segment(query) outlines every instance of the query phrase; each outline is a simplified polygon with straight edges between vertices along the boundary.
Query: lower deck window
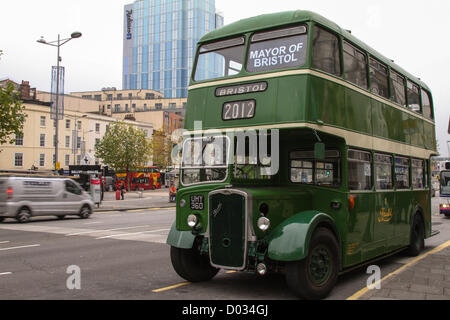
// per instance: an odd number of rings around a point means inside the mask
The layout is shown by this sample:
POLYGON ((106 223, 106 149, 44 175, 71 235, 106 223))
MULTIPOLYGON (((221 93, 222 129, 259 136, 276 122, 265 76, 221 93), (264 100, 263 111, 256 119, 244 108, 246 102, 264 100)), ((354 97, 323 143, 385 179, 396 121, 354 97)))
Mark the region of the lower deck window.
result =
POLYGON ((392 177, 393 167, 393 160, 392 156, 385 155, 381 154, 375 154, 374 157, 375 181, 376 190, 393 190, 393 181, 392 177))
POLYGON ((326 150, 326 159, 322 160, 314 159, 314 151, 308 151, 299 151, 291 152, 290 157, 290 180, 294 183, 298 183, 316 185, 330 187, 339 187, 341 183, 341 163, 339 150, 326 150))
POLYGON ((372 181, 371 158, 371 154, 367 152, 358 151, 354 150, 348 150, 348 182, 350 190, 367 190, 367 191, 372 189, 372 181))
POLYGON ((397 157, 396 159, 395 157, 395 168, 396 184, 396 188, 400 190, 405 189, 409 189, 410 187, 410 176, 409 169, 410 163, 409 159, 397 157))
POLYGON ((417 160, 413 159, 412 162, 412 184, 414 189, 423 189, 424 187, 424 161, 422 160, 417 160))

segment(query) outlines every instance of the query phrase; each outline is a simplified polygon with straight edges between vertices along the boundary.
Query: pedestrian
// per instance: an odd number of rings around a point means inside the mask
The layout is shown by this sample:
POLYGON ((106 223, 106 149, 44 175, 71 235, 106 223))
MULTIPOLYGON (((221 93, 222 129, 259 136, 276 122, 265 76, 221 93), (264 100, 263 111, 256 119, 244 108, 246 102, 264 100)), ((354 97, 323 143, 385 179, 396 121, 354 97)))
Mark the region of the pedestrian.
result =
POLYGON ((125 189, 125 184, 123 181, 120 189, 121 195, 121 200, 124 200, 124 193, 126 192, 125 189))

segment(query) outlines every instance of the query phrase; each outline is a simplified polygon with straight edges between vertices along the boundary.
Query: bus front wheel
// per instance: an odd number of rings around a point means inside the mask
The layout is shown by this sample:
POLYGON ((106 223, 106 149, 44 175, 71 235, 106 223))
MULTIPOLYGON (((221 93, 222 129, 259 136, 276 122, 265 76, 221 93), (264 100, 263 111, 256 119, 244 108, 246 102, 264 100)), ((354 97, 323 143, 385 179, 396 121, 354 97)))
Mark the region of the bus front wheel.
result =
POLYGON ((288 285, 294 292, 298 296, 302 298, 314 300, 326 298, 332 290, 337 280, 339 268, 339 248, 335 237, 331 231, 325 228, 318 228, 314 233, 311 239, 308 255, 305 259, 298 261, 288 263, 286 267, 286 280, 288 285))
POLYGON ((210 280, 217 274, 219 270, 211 266, 209 260, 209 256, 202 256, 194 244, 194 248, 190 249, 184 249, 178 248, 171 246, 171 259, 173 267, 177 274, 188 281, 193 282, 202 282, 210 280))

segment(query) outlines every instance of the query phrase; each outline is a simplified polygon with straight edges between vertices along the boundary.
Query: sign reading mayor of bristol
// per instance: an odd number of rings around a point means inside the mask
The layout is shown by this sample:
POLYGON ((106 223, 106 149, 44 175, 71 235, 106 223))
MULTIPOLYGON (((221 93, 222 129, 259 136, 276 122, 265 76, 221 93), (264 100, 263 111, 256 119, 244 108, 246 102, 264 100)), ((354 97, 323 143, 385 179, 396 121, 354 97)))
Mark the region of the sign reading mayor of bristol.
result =
POLYGON ((297 35, 279 39, 275 39, 267 41, 252 43, 250 47, 249 56, 247 66, 247 71, 252 72, 262 72, 266 71, 296 67, 301 66, 305 63, 307 46, 307 35, 297 35))

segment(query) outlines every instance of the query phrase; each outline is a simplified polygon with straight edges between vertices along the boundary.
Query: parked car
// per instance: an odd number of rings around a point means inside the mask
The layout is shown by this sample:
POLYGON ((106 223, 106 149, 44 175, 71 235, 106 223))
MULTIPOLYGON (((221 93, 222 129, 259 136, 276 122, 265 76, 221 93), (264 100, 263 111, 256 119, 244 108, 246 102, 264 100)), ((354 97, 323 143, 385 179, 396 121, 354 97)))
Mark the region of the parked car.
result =
POLYGON ((7 218, 14 218, 23 223, 28 222, 34 216, 49 216, 53 215, 61 219, 68 215, 77 215, 84 219, 89 218, 93 211, 94 205, 90 195, 82 189, 78 183, 71 179, 66 177, 53 177, 30 175, 10 175, 0 175, 0 222, 2 222, 7 218))

